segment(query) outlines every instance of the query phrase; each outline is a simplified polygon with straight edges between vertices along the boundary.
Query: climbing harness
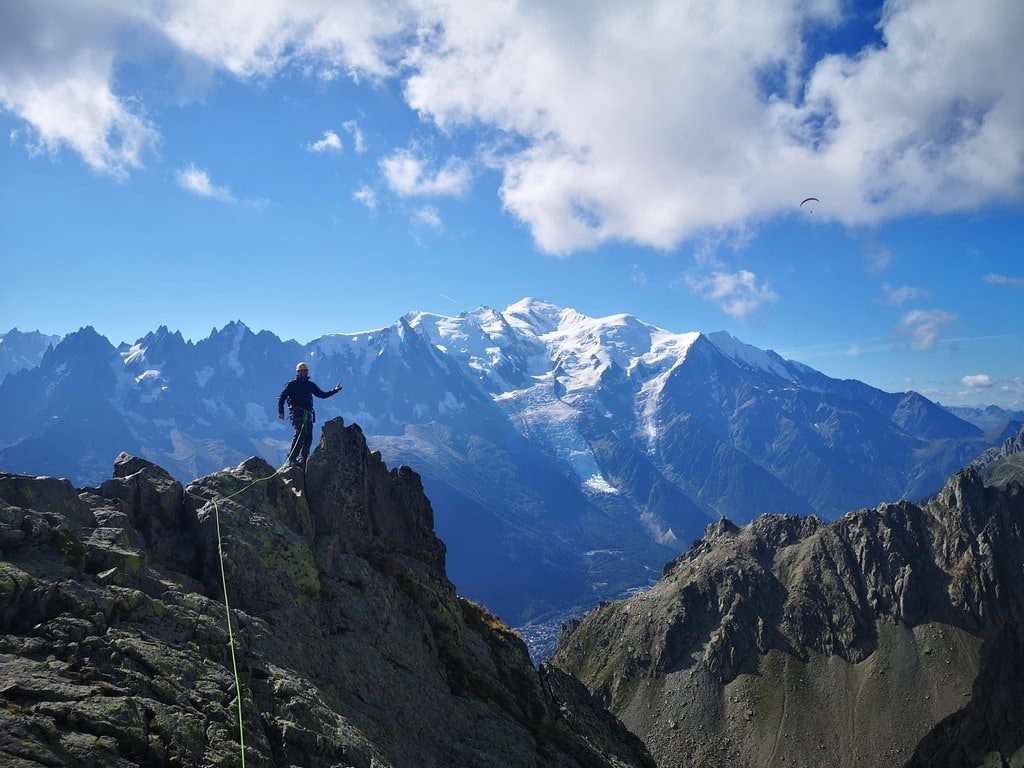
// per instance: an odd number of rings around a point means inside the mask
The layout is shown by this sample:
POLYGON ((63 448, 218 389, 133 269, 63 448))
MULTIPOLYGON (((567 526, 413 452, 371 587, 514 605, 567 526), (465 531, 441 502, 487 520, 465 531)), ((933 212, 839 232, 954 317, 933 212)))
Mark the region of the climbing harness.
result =
MULTIPOLYGON (((224 598, 226 620, 231 660, 236 692, 241 760, 241 768, 245 768, 245 750, 241 686, 237 666, 235 647, 226 579, 218 503, 216 499, 213 499, 218 550, 224 598)), ((309 423, 309 415, 307 411, 304 415, 303 423, 293 440, 284 464, 270 475, 257 479, 238 490, 224 497, 220 501, 225 501, 234 497, 260 483, 271 479, 292 465, 292 457, 299 440, 309 423)), ((302 466, 303 482, 303 489, 305 492, 305 462, 302 466)))

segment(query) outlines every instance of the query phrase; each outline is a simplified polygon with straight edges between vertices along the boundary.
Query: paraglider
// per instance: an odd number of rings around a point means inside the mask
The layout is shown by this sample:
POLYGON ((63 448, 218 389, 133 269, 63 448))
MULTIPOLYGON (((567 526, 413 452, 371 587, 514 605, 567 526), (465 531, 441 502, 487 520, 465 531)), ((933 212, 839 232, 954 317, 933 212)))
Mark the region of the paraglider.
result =
MULTIPOLYGON (((803 200, 798 207, 803 208, 805 204, 812 201, 816 203, 820 203, 819 199, 815 197, 808 197, 803 200)), ((808 209, 808 213, 813 214, 814 210, 814 206, 810 206, 808 209)))

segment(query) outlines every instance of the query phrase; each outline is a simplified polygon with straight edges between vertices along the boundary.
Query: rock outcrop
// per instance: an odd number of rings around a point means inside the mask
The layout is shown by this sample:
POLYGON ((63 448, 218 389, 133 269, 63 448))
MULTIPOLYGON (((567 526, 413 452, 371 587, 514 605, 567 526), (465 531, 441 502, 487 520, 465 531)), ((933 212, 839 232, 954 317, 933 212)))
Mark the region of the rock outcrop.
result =
POLYGON ((111 477, 98 488, 76 489, 63 480, 0 474, 0 764, 14 766, 239 766, 238 708, 226 628, 217 540, 219 522, 241 685, 247 766, 579 766, 654 766, 644 747, 575 680, 554 667, 533 668, 523 642, 482 607, 458 597, 445 574, 445 546, 433 533, 433 514, 417 474, 406 467, 390 470, 367 447, 359 427, 328 421, 304 476, 298 469, 280 474, 256 457, 184 487, 158 466, 122 453, 111 477))
POLYGON ((1019 484, 987 487, 974 469, 958 472, 924 508, 903 502, 851 513, 828 525, 813 517, 765 516, 740 529, 725 519, 709 526, 703 539, 666 567, 663 578, 652 589, 622 602, 607 603, 563 631, 553 663, 576 676, 645 742, 660 766, 854 766, 931 765, 1003 764, 1024 746, 1024 708, 1019 706, 1020 629, 1024 622, 1024 490, 1019 484))

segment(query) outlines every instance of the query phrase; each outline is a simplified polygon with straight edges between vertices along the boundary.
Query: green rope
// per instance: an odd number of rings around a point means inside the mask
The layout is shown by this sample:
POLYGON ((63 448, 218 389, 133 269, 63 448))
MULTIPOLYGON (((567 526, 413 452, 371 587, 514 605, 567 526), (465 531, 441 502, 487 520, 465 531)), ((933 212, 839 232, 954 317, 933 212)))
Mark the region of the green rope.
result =
MULTIPOLYGON (((245 750, 241 685, 238 671, 225 571, 218 502, 212 499, 214 508, 217 539, 228 635, 233 675, 235 684, 238 712, 239 734, 241 757, 241 767, 245 768, 245 750)), ((285 464, 280 467, 272 474, 255 480, 242 488, 224 497, 222 502, 238 495, 261 482, 268 480, 279 474, 288 464, 291 459, 298 440, 309 421, 308 411, 306 412, 302 426, 292 442, 285 464)))
POLYGON ((226 581, 219 517, 219 512, 216 501, 214 503, 220 565, 224 594, 225 610, 233 675, 235 681, 239 728, 241 762, 242 768, 245 768, 245 750, 242 703, 242 695, 240 687, 240 680, 237 667, 235 649, 226 581))

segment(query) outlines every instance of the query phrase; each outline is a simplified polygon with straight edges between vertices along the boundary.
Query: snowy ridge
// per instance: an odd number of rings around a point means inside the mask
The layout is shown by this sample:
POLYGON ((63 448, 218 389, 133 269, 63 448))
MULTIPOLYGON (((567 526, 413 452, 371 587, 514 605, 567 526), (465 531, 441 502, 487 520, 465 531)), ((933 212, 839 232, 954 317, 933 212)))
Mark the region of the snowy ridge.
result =
MULTIPOLYGON (((409 312, 391 326, 352 333, 328 334, 305 345, 307 359, 319 366, 341 359, 352 376, 377 377, 386 391, 395 366, 417 365, 404 352, 408 332, 420 335, 436 358, 453 362, 485 397, 497 405, 520 434, 559 462, 587 495, 609 496, 621 493, 591 449, 595 420, 626 434, 634 434, 653 457, 661 428, 658 415, 665 387, 701 334, 697 332, 674 333, 625 314, 594 317, 538 299, 525 298, 499 310, 484 306, 452 316, 422 311, 409 312)), ((121 364, 111 402, 151 404, 168 390, 164 361, 152 359, 169 333, 163 326, 155 334, 117 349, 121 364)), ((201 390, 207 390, 215 371, 225 369, 242 378, 253 333, 238 320, 209 335, 219 361, 209 358, 189 376, 201 390)), ((794 381, 801 371, 774 354, 744 344, 724 331, 705 336, 735 364, 794 381)), ((218 393, 198 398, 204 412, 214 418, 233 413, 249 431, 273 427, 262 405, 249 401, 232 409, 218 393)), ((426 421, 465 410, 454 381, 435 393, 436 401, 408 404, 413 418, 426 421)), ((364 402, 352 402, 347 415, 373 428, 400 426, 391 412, 378 413, 364 402)))
POLYGON ((708 333, 707 338, 723 353, 739 365, 752 368, 769 373, 789 381, 797 381, 799 377, 795 374, 792 362, 784 360, 774 352, 765 350, 743 343, 730 334, 724 331, 708 333))
POLYGON ((476 310, 453 317, 423 312, 417 312, 406 316, 409 326, 424 336, 438 351, 456 360, 469 376, 480 383, 484 390, 492 394, 508 392, 520 382, 529 358, 541 351, 528 339, 521 337, 500 312, 482 306, 476 310))
MULTIPOLYGON (((662 392, 669 377, 676 368, 685 358, 687 352, 700 335, 696 332, 677 334, 660 331, 652 336, 651 351, 638 359, 638 363, 643 364, 652 375, 641 385, 636 401, 641 426, 649 451, 653 450, 658 434, 656 415, 662 392)), ((630 370, 636 369, 636 364, 630 370)))
POLYGON ((451 357, 505 412, 510 421, 523 436, 563 464, 587 494, 612 495, 620 493, 602 469, 581 426, 595 412, 605 416, 609 413, 601 399, 608 394, 606 376, 616 370, 626 389, 617 394, 628 401, 639 420, 646 440, 653 441, 657 433, 655 415, 661 392, 669 375, 683 360, 700 333, 672 333, 623 313, 597 318, 530 298, 514 303, 501 312, 484 306, 453 318, 421 311, 406 316, 409 325, 420 333, 440 352, 451 357))
POLYGON ((596 389, 601 386, 602 375, 613 365, 629 375, 647 377, 660 375, 684 359, 687 350, 699 333, 671 333, 625 314, 594 318, 541 301, 525 298, 501 312, 485 307, 453 317, 420 312, 407 315, 409 326, 418 331, 441 352, 454 358, 476 379, 488 383, 491 394, 502 400, 508 400, 518 382, 529 386, 556 380, 566 394, 596 389))
POLYGON ((327 335, 314 340, 309 344, 311 360, 327 358, 337 356, 354 362, 353 367, 364 375, 368 373, 375 360, 383 354, 387 348, 393 347, 401 332, 400 324, 387 327, 346 334, 341 333, 327 335))

